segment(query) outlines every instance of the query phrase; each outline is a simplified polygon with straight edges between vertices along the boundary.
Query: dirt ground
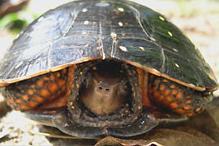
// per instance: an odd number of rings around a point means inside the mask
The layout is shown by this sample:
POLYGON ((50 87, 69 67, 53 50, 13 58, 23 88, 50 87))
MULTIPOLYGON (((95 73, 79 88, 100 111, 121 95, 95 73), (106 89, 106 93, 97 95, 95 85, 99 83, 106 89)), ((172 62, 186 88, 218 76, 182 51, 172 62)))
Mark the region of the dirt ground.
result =
MULTIPOLYGON (((219 80, 219 24, 219 2, 215 0, 215 1, 200 0, 200 1, 195 0, 185 1, 181 0, 177 1, 167 0, 134 0, 164 14, 169 20, 175 24, 184 31, 184 32, 200 50, 203 56, 213 69, 216 76, 219 80)), ((11 145, 20 146, 29 146, 34 145, 41 146, 64 145, 56 140, 56 144, 53 143, 46 137, 50 134, 46 133, 39 133, 40 129, 36 125, 36 124, 22 116, 22 113, 14 111, 10 112, 6 116, 0 109, 0 146, 13 146, 11 145)), ((32 0, 28 7, 30 9, 34 12, 41 13, 62 3, 69 1, 70 0, 49 0, 45 1, 39 0, 32 0)), ((11 45, 12 41, 15 37, 7 32, 7 30, 1 29, 0 32, 0 60, 4 53, 7 49, 11 45)), ((219 109, 216 110, 213 110, 212 115, 214 119, 219 126, 219 109)), ((219 90, 214 93, 214 95, 219 97, 219 90)), ((3 109, 7 110, 7 106, 3 109)), ((0 100, 4 100, 1 98, 0 100)))

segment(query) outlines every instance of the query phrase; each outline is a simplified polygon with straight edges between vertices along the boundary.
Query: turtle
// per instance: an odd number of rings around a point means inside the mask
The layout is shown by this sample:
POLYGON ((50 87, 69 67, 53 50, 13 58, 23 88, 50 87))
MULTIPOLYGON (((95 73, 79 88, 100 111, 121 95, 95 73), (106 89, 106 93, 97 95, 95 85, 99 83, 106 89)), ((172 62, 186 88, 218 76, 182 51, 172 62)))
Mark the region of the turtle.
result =
POLYGON ((15 40, 1 61, 0 68, 0 85, 3 89, 3 94, 8 104, 13 109, 23 112, 31 119, 48 126, 55 127, 67 135, 85 138, 106 136, 129 137, 144 134, 162 124, 179 123, 201 113, 213 98, 212 94, 217 88, 217 81, 211 68, 206 62, 197 48, 183 32, 160 13, 140 4, 125 0, 77 0, 65 4, 46 12, 29 25, 15 40))

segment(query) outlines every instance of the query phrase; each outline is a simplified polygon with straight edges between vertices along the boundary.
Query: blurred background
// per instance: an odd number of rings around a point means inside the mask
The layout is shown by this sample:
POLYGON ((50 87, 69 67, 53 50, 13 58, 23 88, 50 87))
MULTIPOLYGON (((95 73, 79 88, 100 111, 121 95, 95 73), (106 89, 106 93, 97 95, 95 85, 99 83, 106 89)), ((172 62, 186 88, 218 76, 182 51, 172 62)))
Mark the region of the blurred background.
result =
MULTIPOLYGON (((168 19, 179 27, 192 41, 200 50, 203 56, 213 69, 217 78, 219 79, 219 0, 131 0, 139 3, 149 7, 165 15, 168 19)), ((62 4, 71 1, 69 0, 0 0, 0 60, 7 49, 11 46, 12 42, 17 36, 19 32, 35 19, 43 13, 48 10, 56 7, 62 4)), ((31 138, 31 144, 34 140, 39 142, 35 145, 37 145, 41 142, 49 146, 49 143, 43 138, 36 140, 30 135, 21 136, 21 138, 25 139, 17 142, 20 146, 21 144, 28 145, 30 140, 26 140, 31 138)), ((5 127, 4 122, 0 122, 0 145, 9 145, 15 142, 10 140, 5 143, 1 144, 2 140, 9 132, 3 132, 5 127)), ((17 133, 13 131, 22 132, 17 129, 23 129, 23 131, 28 131, 28 128, 35 128, 33 125, 29 126, 22 126, 18 124, 18 128, 11 128, 15 135, 17 133)), ((12 113, 11 117, 5 119, 8 123, 5 131, 10 130, 10 124, 13 125, 16 120, 9 119, 17 114, 12 113)), ((219 91, 215 91, 215 96, 219 96, 219 91)), ((25 119, 20 119, 21 123, 26 122, 25 119)))

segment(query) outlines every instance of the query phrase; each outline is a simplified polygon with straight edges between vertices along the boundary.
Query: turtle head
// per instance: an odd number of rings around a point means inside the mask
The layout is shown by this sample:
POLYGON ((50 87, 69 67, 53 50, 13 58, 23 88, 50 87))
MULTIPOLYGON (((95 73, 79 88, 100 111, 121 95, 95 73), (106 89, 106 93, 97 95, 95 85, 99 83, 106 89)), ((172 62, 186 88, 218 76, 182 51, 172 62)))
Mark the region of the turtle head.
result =
POLYGON ((87 86, 84 88, 80 98, 85 106, 87 108, 93 113, 97 115, 105 115, 110 114, 117 111, 118 110, 123 106, 126 101, 126 97, 129 95, 125 91, 127 88, 126 81, 116 72, 110 71, 104 67, 98 66, 98 68, 94 68, 90 74, 89 79, 87 79, 87 86))

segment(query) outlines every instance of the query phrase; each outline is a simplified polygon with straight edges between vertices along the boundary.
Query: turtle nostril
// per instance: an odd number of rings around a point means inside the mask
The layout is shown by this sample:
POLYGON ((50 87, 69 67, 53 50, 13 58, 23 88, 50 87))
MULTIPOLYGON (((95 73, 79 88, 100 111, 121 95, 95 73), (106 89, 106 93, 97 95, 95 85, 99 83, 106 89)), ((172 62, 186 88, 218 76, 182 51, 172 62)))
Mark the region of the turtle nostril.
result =
POLYGON ((99 86, 98 89, 99 91, 103 91, 101 90, 105 91, 104 90, 108 92, 111 90, 109 88, 105 88, 101 86, 99 86))

